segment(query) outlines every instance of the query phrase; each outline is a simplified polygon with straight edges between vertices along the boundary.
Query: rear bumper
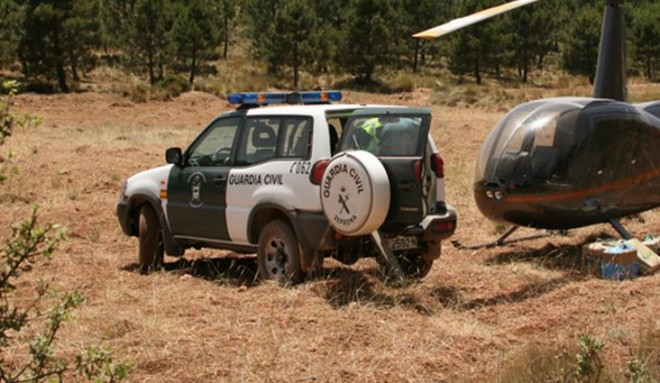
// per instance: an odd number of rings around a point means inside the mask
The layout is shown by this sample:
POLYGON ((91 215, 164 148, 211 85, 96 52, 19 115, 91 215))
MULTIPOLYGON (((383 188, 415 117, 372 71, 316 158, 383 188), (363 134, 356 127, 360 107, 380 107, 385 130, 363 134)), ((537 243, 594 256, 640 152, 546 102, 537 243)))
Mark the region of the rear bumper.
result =
POLYGON ((453 235, 456 229, 457 221, 457 217, 455 209, 451 205, 447 205, 445 213, 427 215, 420 224, 423 232, 420 238, 420 242, 437 242, 448 238, 453 235))

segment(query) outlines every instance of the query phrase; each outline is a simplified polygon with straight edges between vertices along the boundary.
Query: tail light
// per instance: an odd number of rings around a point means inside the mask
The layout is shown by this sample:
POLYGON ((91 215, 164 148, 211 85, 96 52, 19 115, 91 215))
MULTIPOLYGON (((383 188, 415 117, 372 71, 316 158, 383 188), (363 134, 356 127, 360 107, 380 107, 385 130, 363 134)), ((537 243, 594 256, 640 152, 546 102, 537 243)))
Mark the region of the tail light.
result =
POLYGON ((322 160, 316 162, 313 166, 310 175, 310 181, 315 185, 320 185, 322 180, 323 175, 330 161, 326 159, 322 160))
POLYGON ((452 232, 455 230, 456 226, 456 222, 454 221, 439 221, 437 222, 433 222, 431 226, 432 231, 436 233, 441 233, 452 232))
POLYGON ((414 169, 414 174, 416 178, 420 184, 423 184, 423 178, 422 180, 423 172, 423 164, 422 160, 416 160, 413 165, 414 169))
POLYGON ((431 156, 431 165, 432 169, 438 178, 444 178, 444 161, 440 155, 440 154, 436 153, 431 156))

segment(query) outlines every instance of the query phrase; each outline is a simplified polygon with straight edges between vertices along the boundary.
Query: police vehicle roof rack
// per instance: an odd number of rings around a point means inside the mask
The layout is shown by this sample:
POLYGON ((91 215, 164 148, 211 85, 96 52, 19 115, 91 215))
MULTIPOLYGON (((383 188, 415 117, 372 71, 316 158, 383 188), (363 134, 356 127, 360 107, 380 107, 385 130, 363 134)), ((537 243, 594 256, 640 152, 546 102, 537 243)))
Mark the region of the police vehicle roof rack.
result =
POLYGON ((342 100, 342 96, 341 91, 331 90, 329 91, 276 92, 262 92, 260 93, 252 92, 232 93, 228 95, 227 99, 230 104, 240 105, 237 108, 238 110, 247 109, 274 104, 301 104, 305 105, 320 104, 326 104, 342 100))

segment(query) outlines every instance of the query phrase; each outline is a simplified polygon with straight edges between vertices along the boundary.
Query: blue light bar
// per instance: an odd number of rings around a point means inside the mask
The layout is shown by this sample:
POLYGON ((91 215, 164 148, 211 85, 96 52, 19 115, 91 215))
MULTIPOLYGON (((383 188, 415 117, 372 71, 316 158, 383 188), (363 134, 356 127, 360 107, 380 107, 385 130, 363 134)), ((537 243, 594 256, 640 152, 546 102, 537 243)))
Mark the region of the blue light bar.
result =
POLYGON ((341 91, 306 91, 304 92, 271 92, 255 93, 251 92, 235 93, 228 94, 227 100, 231 104, 246 106, 260 106, 272 104, 322 104, 340 101, 342 97, 341 91))

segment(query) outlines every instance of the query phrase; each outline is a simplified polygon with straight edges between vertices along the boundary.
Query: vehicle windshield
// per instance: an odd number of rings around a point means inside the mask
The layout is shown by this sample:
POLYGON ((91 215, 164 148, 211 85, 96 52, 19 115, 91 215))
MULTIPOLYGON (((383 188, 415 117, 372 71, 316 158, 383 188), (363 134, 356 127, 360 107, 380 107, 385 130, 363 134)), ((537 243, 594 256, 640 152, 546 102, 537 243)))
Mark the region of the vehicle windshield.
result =
POLYGON ((379 156, 405 157, 416 156, 421 156, 424 150, 425 139, 430 121, 430 117, 426 115, 398 113, 394 114, 388 113, 381 114, 355 115, 349 119, 344 127, 340 150, 365 150, 379 156))

